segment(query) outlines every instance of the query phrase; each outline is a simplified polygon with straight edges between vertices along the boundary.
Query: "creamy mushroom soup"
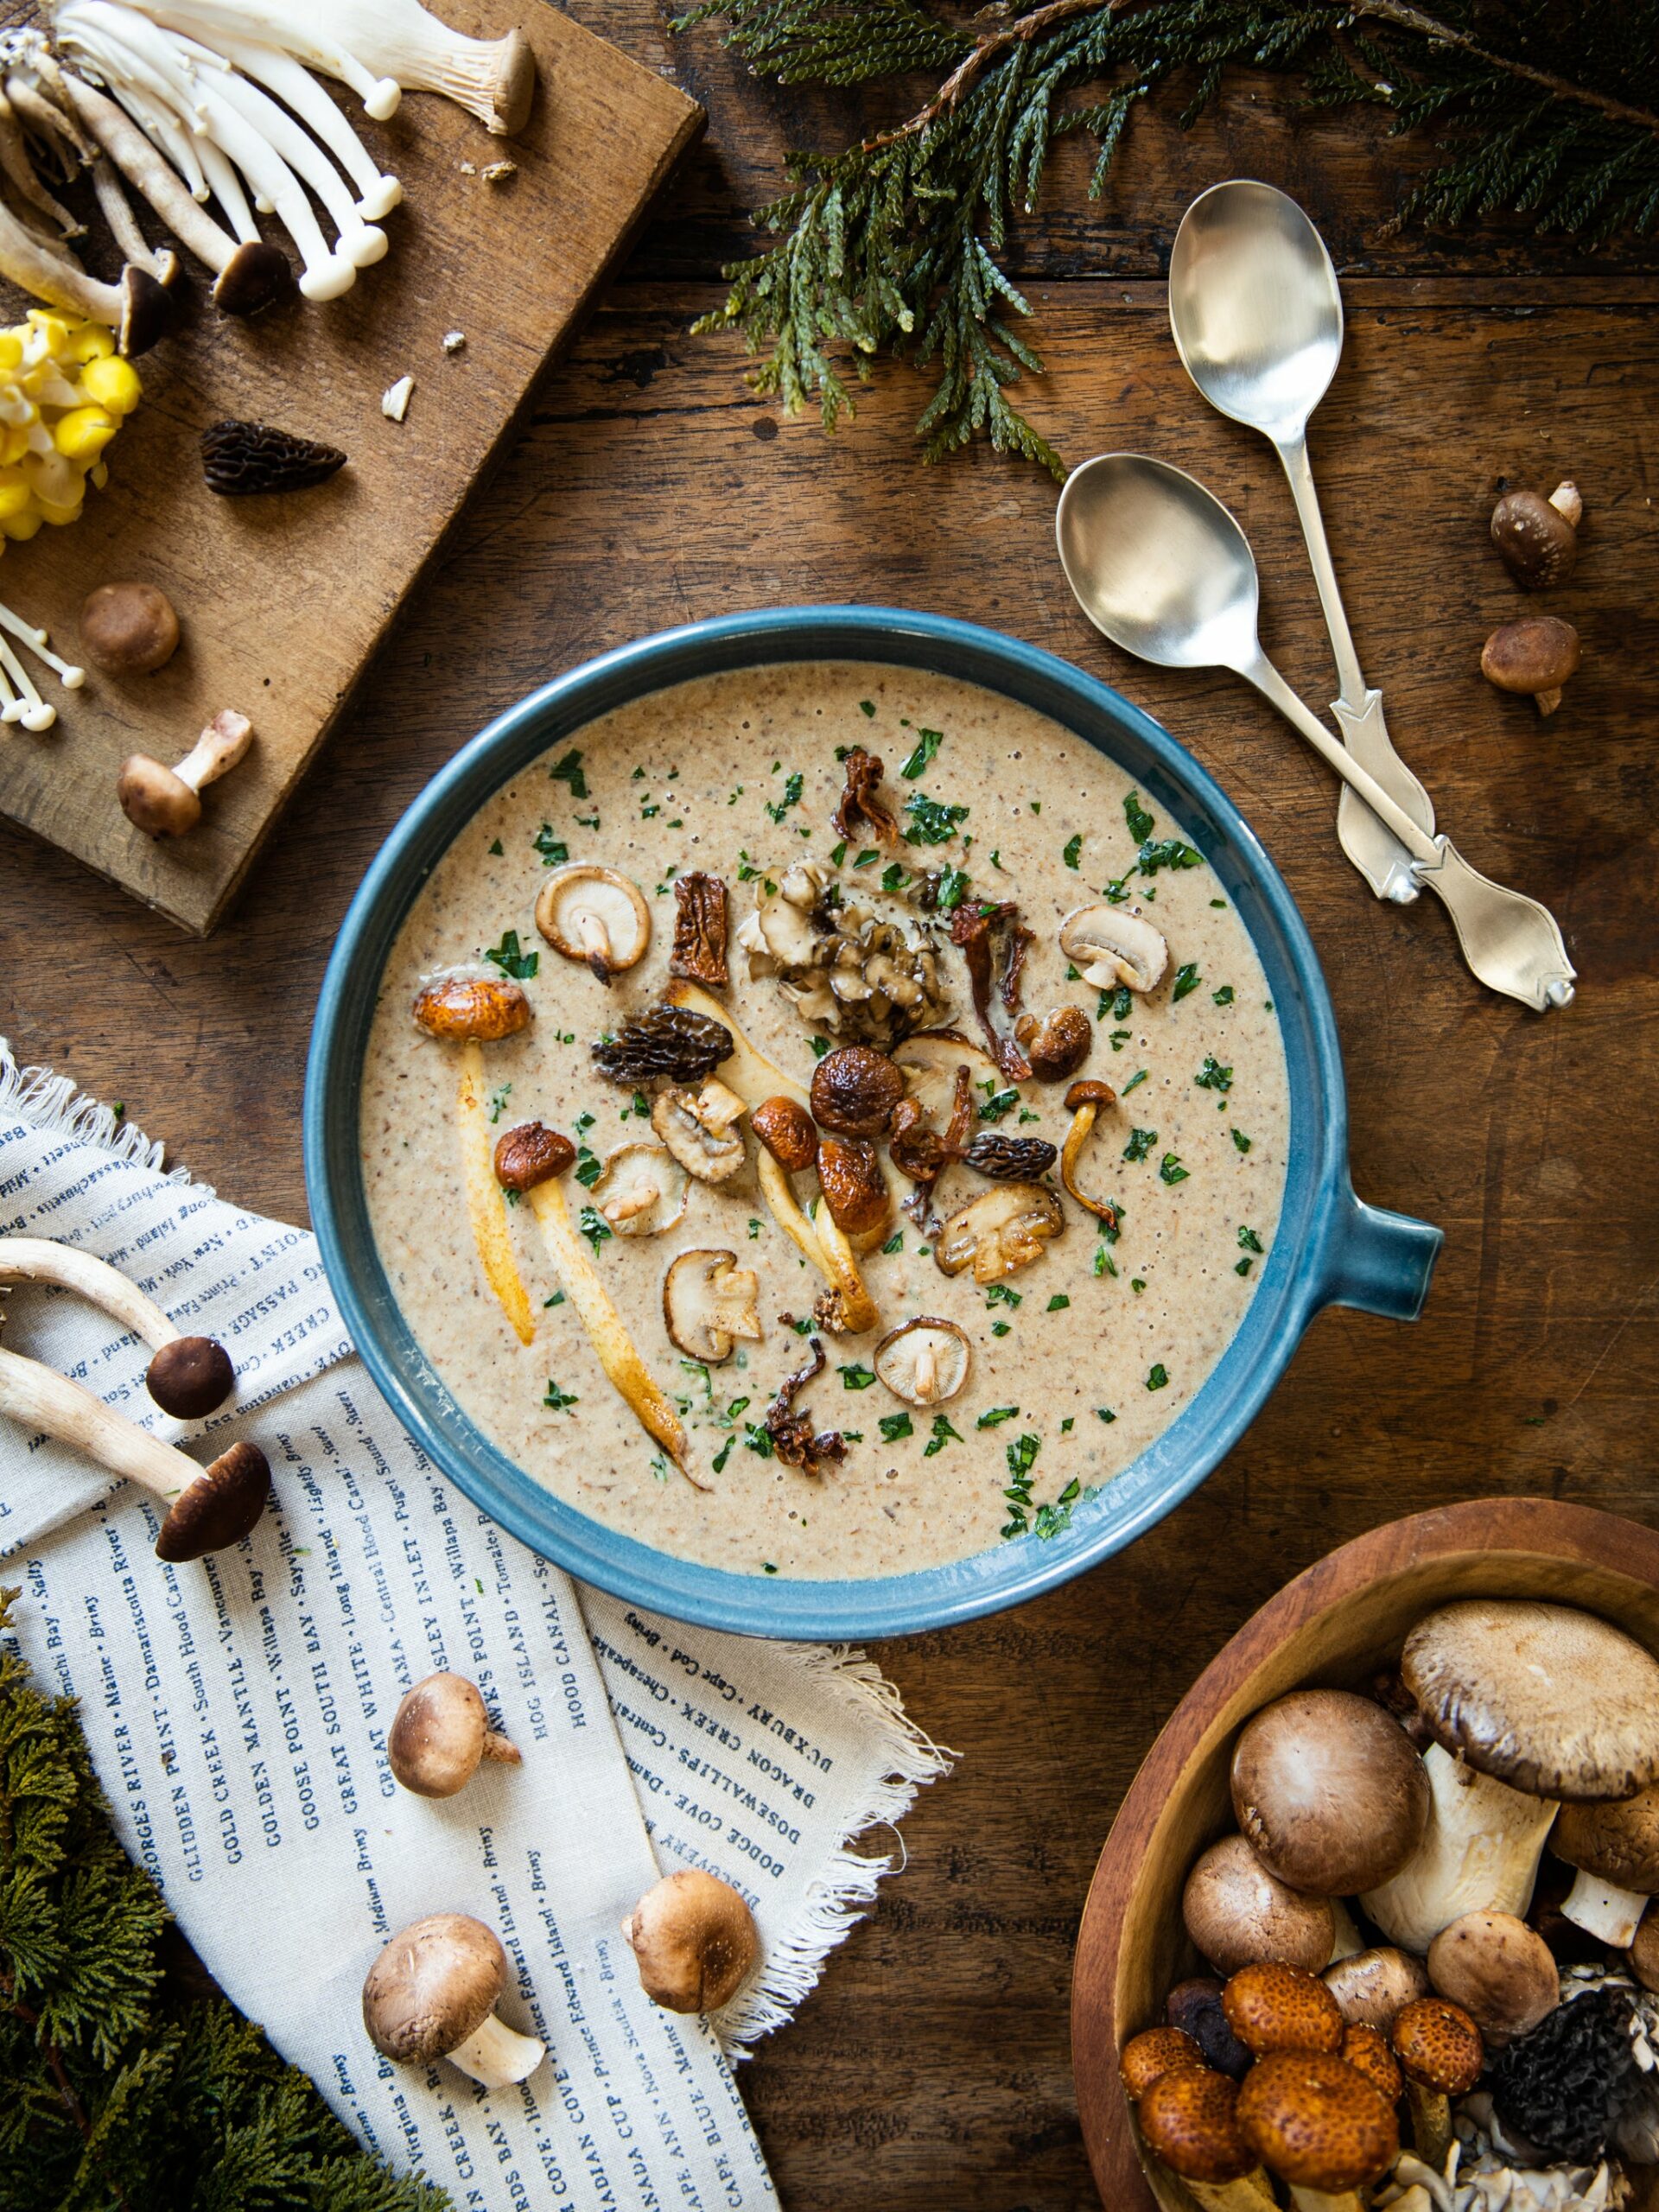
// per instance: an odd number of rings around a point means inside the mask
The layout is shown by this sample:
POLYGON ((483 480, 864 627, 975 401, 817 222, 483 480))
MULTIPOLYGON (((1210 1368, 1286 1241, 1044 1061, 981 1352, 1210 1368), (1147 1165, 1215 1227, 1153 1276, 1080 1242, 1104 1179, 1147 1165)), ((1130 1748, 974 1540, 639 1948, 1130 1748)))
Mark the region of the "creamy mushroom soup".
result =
POLYGON ((1077 1503, 1128 1466, 1193 1398, 1240 1324, 1275 1233, 1289 1134, 1284 1056, 1262 970, 1244 927, 1182 825, 1093 748, 1046 718, 983 690, 893 666, 787 664, 697 680, 617 709, 524 770, 463 830, 417 899, 387 966, 364 1073, 360 1145, 379 1255, 415 1338, 456 1402, 510 1459, 583 1513, 668 1553, 744 1573, 855 1578, 919 1568, 1060 1532, 1077 1503), (810 1168, 787 1174, 758 1141, 755 1122, 785 1160, 817 1142, 843 1236, 810 1168), (724 943, 728 984, 676 985, 669 968, 682 909, 681 965, 710 975, 724 943), (829 1056, 817 1116, 879 1137, 817 1133, 798 1103, 829 1056), (818 1345, 823 1370, 779 1401, 818 1345))

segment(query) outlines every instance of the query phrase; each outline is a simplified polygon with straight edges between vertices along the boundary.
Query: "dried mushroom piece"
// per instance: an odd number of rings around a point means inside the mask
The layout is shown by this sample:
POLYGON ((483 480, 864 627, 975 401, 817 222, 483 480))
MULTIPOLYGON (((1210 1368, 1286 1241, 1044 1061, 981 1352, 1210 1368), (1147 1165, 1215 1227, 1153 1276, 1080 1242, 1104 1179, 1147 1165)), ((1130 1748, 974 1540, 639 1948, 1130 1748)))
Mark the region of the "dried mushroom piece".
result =
POLYGON ((967 1381, 971 1363, 971 1345, 964 1332, 954 1321, 923 1315, 901 1325, 880 1340, 872 1359, 875 1373, 887 1389, 906 1405, 925 1408, 944 1403, 959 1394, 967 1381))
POLYGON ((785 1378, 763 1418, 778 1459, 817 1478, 824 1475, 827 1463, 837 1462, 846 1458, 847 1442, 838 1431, 814 1432, 809 1416, 791 1410, 795 1395, 824 1370, 825 1356, 821 1340, 815 1336, 809 1339, 810 1357, 806 1363, 785 1378))
POLYGON ((660 1094, 652 1107, 652 1127, 677 1160, 697 1180, 712 1184, 727 1180, 742 1166, 746 1155, 742 1137, 734 1127, 745 1110, 743 1101, 724 1084, 710 1078, 696 1095, 683 1089, 671 1088, 660 1094))
POLYGON ((747 956, 751 978, 776 977, 780 991, 804 1021, 825 1030, 839 1040, 870 1044, 885 1050, 917 1030, 938 1027, 948 1019, 952 1007, 934 931, 900 900, 863 891, 849 900, 826 865, 805 861, 791 866, 739 926, 735 941, 747 956))
POLYGON ((1001 1073, 1011 1081, 1021 1081, 1032 1075, 1032 1068, 1011 1027, 1000 1027, 992 993, 1007 1017, 1018 1015, 1023 963, 1033 936, 1021 924, 1017 904, 1008 900, 997 905, 959 908, 952 918, 951 940, 962 950, 969 973, 974 1008, 988 1050, 1001 1073))
POLYGON ((602 1074, 613 1082, 633 1087, 661 1076, 683 1084, 702 1078, 734 1052, 734 1033, 718 1020, 679 1004, 657 1005, 626 1018, 613 1035, 600 1039, 592 1046, 592 1057, 602 1074))
POLYGON ((733 1251, 696 1249, 678 1255, 668 1269, 662 1287, 664 1322, 671 1341, 690 1358, 713 1366, 730 1357, 736 1339, 760 1340, 763 1333, 758 1311, 759 1277, 753 1270, 739 1267, 733 1251))
POLYGON ((585 963, 602 985, 638 963, 649 946, 652 933, 651 915, 639 887, 618 871, 594 864, 573 864, 556 870, 543 881, 536 902, 535 918, 538 932, 563 958, 585 963))
POLYGON ((601 1175, 592 1186, 592 1202, 615 1234, 623 1236, 655 1236, 676 1225, 683 1216, 688 1204, 689 1181, 687 1172, 665 1146, 637 1141, 621 1145, 605 1157, 601 1175))
POLYGON ((327 480, 346 464, 347 455, 339 449, 272 426, 245 421, 228 420, 217 423, 201 434, 200 447, 207 489, 222 497, 240 497, 285 493, 315 487, 327 480))
POLYGON ((674 938, 669 963, 670 975, 712 986, 725 986, 730 981, 727 962, 728 894, 726 884, 717 874, 693 870, 677 878, 673 887, 677 906, 674 938))
POLYGON ((532 1018, 531 1005, 521 984, 507 977, 453 973, 429 977, 423 985, 413 1003, 412 1013, 416 1024, 432 1036, 447 1040, 497 1041, 526 1029, 532 1018))
POLYGON ((855 839, 867 830, 883 843, 892 843, 899 835, 898 819, 875 796, 884 772, 883 760, 861 747, 849 750, 845 761, 846 784, 831 820, 840 837, 855 839))
POLYGON ((1140 995, 1153 990, 1163 976, 1168 958, 1167 941, 1149 922, 1125 909, 1103 903, 1074 909, 1062 922, 1059 937, 1061 951, 1079 969, 1083 981, 1102 990, 1123 986, 1140 995))
POLYGON ((1045 1244, 1063 1232, 1064 1220, 1059 1200, 1053 1192, 1039 1184, 1001 1184, 977 1197, 948 1220, 933 1248, 934 1262, 944 1274, 953 1276, 971 1268, 975 1282, 984 1286, 1015 1274, 1039 1258, 1045 1244))

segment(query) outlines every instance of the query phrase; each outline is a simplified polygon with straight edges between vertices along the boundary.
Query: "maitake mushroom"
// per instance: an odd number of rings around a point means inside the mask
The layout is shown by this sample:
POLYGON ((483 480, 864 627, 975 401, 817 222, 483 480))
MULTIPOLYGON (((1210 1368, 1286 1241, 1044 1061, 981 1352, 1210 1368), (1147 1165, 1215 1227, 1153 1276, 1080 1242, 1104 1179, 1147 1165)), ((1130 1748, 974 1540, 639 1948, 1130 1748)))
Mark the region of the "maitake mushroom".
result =
POLYGON ((1488 681, 1506 692, 1532 696, 1541 716, 1553 714, 1560 703, 1563 686, 1580 665, 1580 640, 1574 626, 1554 616, 1534 616, 1505 624, 1491 633, 1482 650, 1479 668, 1488 681))
POLYGON ((1560 484, 1548 499, 1528 489, 1506 493, 1495 507, 1491 524, 1491 539, 1516 583, 1525 591, 1547 588, 1566 581, 1573 572, 1578 553, 1578 527, 1583 517, 1582 500, 1575 485, 1569 480, 1560 484))
POLYGON ((763 888, 758 903, 736 931, 736 943, 747 955, 751 977, 772 976, 803 1019, 841 1039, 888 1048, 913 1032, 943 1024, 952 1010, 933 930, 900 901, 860 887, 856 899, 847 900, 829 867, 801 861, 785 871, 774 892, 763 888))
POLYGON ((399 1702, 387 1738, 388 1760, 396 1780, 411 1793, 431 1798, 447 1798, 466 1787, 483 1761, 518 1765, 522 1755, 507 1738, 490 1726, 483 1697, 470 1679, 441 1670, 412 1687, 399 1702))
POLYGON ((1168 963, 1167 941, 1152 924, 1126 907, 1101 903, 1074 909, 1062 922, 1059 938, 1061 950, 1079 971, 1082 980, 1100 989, 1114 989, 1122 985, 1142 995, 1156 988, 1168 963))
POLYGON ((544 880, 536 902, 535 922, 540 934, 563 957, 584 963, 602 984, 637 964, 649 946, 652 931, 650 912, 639 887, 614 869, 593 864, 573 864, 556 870, 544 880))
POLYGON ((250 719, 232 709, 221 710, 202 731, 192 749, 171 770, 149 756, 134 753, 124 760, 118 781, 118 795, 124 811, 137 828, 154 836, 181 836, 194 828, 202 817, 201 788, 232 770, 247 753, 253 733, 250 719))
POLYGON ((372 1967, 362 1986, 363 2024, 378 2050, 397 2063, 427 2064, 443 2057, 488 2089, 527 2080, 543 2061, 546 2048, 541 2039, 513 2031, 493 2015, 508 1976, 505 1954, 495 1932, 469 1915, 442 1912, 422 1918, 390 1940, 372 1967))
POLYGON ((912 1407, 930 1408, 955 1397, 966 1384, 971 1363, 971 1344, 964 1331, 954 1322, 931 1316, 920 1316, 887 1332, 877 1345, 872 1360, 876 1376, 896 1398, 912 1407))
POLYGON ((687 1357, 713 1366, 730 1357, 736 1339, 760 1340, 763 1333, 758 1310, 759 1278, 754 1270, 738 1267, 735 1254, 727 1249, 694 1249, 679 1254, 666 1270, 662 1292, 664 1322, 669 1338, 687 1357))
POLYGON ((664 1090, 653 1103, 651 1117, 652 1129, 686 1172, 701 1182, 715 1184, 727 1180, 742 1166, 746 1155, 742 1136, 735 1126, 745 1110, 743 1101, 722 1082, 710 1077, 696 1094, 673 1086, 664 1090))
POLYGON ((1059 1200, 1053 1192, 1039 1184, 1016 1182, 997 1184, 947 1219, 932 1250, 936 1264, 946 1275, 955 1275, 971 1267, 975 1283, 984 1286, 1011 1276, 1039 1258, 1045 1244, 1063 1233, 1064 1219, 1059 1200))
POLYGON ((621 1926, 621 1933, 634 1954, 642 1987, 653 2002, 678 2013, 697 2014, 717 2012, 731 2001, 760 1960, 760 1939, 749 1906, 731 1885, 702 1869, 683 1869, 664 1878, 645 1893, 621 1926))

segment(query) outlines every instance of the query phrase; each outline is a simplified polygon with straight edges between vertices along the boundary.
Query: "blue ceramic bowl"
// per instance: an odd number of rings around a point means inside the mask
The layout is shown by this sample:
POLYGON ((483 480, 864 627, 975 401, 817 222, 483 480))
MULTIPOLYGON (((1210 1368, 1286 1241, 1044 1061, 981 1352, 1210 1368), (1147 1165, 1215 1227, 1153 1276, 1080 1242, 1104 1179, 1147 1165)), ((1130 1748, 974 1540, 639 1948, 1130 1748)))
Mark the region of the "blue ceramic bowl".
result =
POLYGON ((428 1453, 481 1509, 539 1554, 625 1599, 682 1619, 747 1634, 817 1639, 879 1637, 936 1628, 1005 1608, 1054 1586, 1119 1550, 1181 1502, 1237 1442, 1281 1376, 1312 1316, 1332 1302, 1405 1321, 1420 1313, 1442 1236, 1437 1228, 1360 1203, 1349 1181, 1344 1079, 1334 1019, 1314 949, 1287 888, 1251 830, 1211 778, 1165 730, 1114 691, 1055 658, 995 632, 943 618, 874 607, 822 606, 734 616, 671 632, 612 652, 550 683, 487 727, 433 779, 385 843, 348 912, 322 986, 308 1071, 303 1136, 308 1196, 327 1270, 349 1331, 382 1392, 428 1453), (1131 1466, 1077 1510, 1059 1536, 1017 1540, 961 1562, 879 1579, 817 1580, 744 1576, 676 1559, 613 1531, 550 1494, 487 1441, 437 1382, 397 1308, 375 1249, 358 1156, 359 1077, 379 978, 396 935, 429 872, 485 800, 543 752, 624 702, 689 678, 783 660, 864 660, 925 670, 974 683, 1037 709, 1103 749, 1196 838, 1249 931, 1267 973, 1288 1061, 1292 1136, 1281 1223, 1241 1329, 1195 1399, 1131 1466))

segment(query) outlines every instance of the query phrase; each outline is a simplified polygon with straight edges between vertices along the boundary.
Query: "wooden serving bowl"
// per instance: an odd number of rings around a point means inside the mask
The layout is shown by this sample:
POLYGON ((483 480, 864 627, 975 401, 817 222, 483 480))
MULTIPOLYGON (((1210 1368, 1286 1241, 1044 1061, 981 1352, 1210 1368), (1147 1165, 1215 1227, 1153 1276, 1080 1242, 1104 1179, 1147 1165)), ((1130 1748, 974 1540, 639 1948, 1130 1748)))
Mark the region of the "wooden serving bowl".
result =
POLYGON ((1202 1848, 1235 1828, 1229 1794, 1230 1755, 1238 1726, 1260 1707, 1304 1683, 1364 1690, 1376 1670, 1395 1661, 1406 1633, 1421 1615, 1446 1601, 1478 1595, 1536 1598, 1575 1605, 1608 1618, 1659 1653, 1659 1533, 1620 1517, 1546 1499, 1508 1499, 1465 1503, 1387 1524, 1337 1550, 1296 1578, 1254 1615, 1210 1664, 1173 1713, 1126 1794, 1096 1866, 1075 1947, 1071 2016, 1073 2065, 1080 2119, 1096 2186, 1108 2212, 1194 2212, 1194 2201, 1173 2175, 1147 2172, 1117 2067, 1120 2046, 1142 2028, 1160 2023, 1167 1989, 1190 1974, 1207 1971, 1185 1936, 1179 1904, 1186 1872, 1202 1848))

